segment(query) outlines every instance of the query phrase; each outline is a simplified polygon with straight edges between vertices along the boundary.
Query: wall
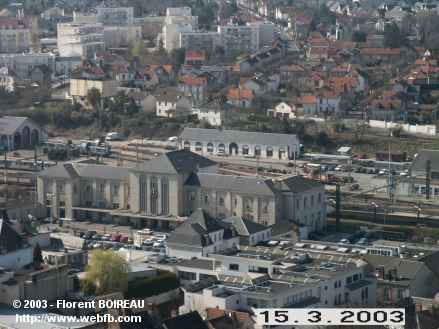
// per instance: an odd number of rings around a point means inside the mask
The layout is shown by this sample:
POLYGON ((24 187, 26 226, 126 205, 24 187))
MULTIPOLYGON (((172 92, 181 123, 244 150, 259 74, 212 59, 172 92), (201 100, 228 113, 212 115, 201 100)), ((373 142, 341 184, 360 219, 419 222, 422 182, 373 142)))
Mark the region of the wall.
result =
POLYGON ((375 120, 369 120, 369 126, 375 128, 389 129, 393 128, 398 127, 402 128, 403 131, 413 134, 422 134, 434 136, 436 135, 436 126, 434 125, 416 125, 402 124, 391 122, 375 120))

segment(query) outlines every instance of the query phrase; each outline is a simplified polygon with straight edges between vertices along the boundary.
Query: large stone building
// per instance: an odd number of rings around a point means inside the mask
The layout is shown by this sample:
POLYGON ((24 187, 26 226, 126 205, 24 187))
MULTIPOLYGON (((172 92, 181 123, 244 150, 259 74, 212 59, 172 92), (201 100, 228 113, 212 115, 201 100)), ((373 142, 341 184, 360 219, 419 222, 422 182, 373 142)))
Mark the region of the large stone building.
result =
POLYGON ((227 130, 192 128, 185 128, 180 136, 179 145, 180 149, 186 149, 198 153, 206 155, 223 155, 249 157, 256 157, 268 159, 279 159, 284 160, 293 159, 299 155, 300 151, 300 145, 299 141, 295 135, 268 133, 227 130))
POLYGON ((272 225, 290 221, 305 227, 310 231, 320 230, 325 226, 326 216, 326 203, 323 185, 297 176, 278 181, 266 180, 256 177, 246 177, 219 175, 217 163, 190 151, 181 150, 169 152, 132 169, 82 163, 64 163, 47 169, 41 172, 37 180, 38 202, 48 208, 48 217, 79 219, 106 220, 132 224, 138 227, 173 227, 200 207, 213 217, 220 218, 235 216, 243 217, 263 225, 272 225))

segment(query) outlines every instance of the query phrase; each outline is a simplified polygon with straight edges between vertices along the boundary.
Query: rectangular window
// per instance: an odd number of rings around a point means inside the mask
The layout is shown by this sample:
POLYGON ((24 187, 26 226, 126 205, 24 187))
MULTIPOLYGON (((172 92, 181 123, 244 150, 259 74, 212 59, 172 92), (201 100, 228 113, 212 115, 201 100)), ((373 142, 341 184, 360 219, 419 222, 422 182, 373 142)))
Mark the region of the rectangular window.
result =
POLYGON ((234 271, 239 271, 239 264, 229 264, 229 270, 234 271))

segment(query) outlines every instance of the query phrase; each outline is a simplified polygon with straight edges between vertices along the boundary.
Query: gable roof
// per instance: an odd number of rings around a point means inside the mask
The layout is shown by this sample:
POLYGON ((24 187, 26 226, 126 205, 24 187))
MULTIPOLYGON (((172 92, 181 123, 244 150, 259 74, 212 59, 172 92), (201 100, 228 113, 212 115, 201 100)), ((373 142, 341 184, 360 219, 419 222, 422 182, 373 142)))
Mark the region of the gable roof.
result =
POLYGON ((210 189, 233 191, 238 191, 243 193, 269 196, 273 196, 275 193, 274 183, 270 180, 252 176, 240 176, 206 173, 199 173, 193 174, 186 181, 185 185, 190 186, 198 186, 210 189))
POLYGON ((82 177, 87 178, 93 178, 115 180, 124 180, 128 179, 129 172, 128 168, 105 165, 85 163, 74 163, 63 163, 47 168, 39 173, 39 176, 45 177, 60 178, 69 179, 82 177))
POLYGON ((4 219, 0 219, 0 254, 11 252, 16 250, 22 248, 23 244, 23 239, 18 232, 15 231, 4 219))
POLYGON ((289 145, 297 145, 299 142, 296 135, 286 134, 269 133, 255 132, 232 130, 204 129, 202 128, 185 128, 179 137, 183 140, 194 140, 206 142, 221 142, 227 144, 234 143, 253 144, 258 145, 276 146, 276 147, 289 145))
POLYGON ((0 118, 0 134, 5 135, 9 135, 14 134, 17 129, 27 120, 28 120, 28 117, 8 116, 4 116, 0 118))
POLYGON ((415 278, 417 274, 423 267, 427 268, 423 262, 412 260, 406 259, 402 259, 398 257, 391 257, 375 255, 368 254, 363 257, 364 260, 372 266, 376 268, 383 266, 386 272, 391 269, 396 269, 398 279, 403 279, 410 280, 415 278))
POLYGON ((223 222, 231 224, 235 229, 240 236, 246 236, 267 230, 269 228, 263 225, 247 219, 238 216, 234 216, 232 217, 226 218, 222 220, 223 222))
POLYGON ((157 158, 155 158, 146 162, 141 166, 138 169, 149 172, 158 173, 170 173, 174 174, 179 173, 191 173, 195 172, 199 169, 208 167, 216 165, 216 162, 192 152, 187 150, 178 150, 166 153, 157 158))
POLYGON ((291 192, 296 193, 301 193, 307 191, 311 189, 323 187, 323 184, 320 183, 314 180, 306 178, 302 176, 293 176, 285 179, 281 181, 283 185, 287 187, 291 192))
POLYGON ((166 329, 209 329, 208 325, 205 323, 197 311, 192 312, 188 313, 163 321, 162 325, 166 329))

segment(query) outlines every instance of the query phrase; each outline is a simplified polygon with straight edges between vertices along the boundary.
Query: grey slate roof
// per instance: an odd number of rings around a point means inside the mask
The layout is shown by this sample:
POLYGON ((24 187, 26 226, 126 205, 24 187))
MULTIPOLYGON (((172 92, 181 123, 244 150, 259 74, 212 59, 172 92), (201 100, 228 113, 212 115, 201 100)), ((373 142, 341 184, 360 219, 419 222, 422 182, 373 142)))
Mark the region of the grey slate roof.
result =
POLYGON ((392 269, 396 269, 397 274, 399 278, 409 280, 414 279, 417 274, 425 265, 423 262, 412 260, 406 259, 402 259, 398 257, 390 257, 375 255, 368 254, 362 258, 371 265, 376 268, 380 266, 384 266, 385 271, 392 269))
POLYGON ((316 188, 323 187, 323 184, 311 179, 305 178, 301 176, 292 176, 282 180, 282 184, 289 190, 294 193, 300 193, 316 188))
POLYGON ((0 135, 10 135, 14 134, 17 129, 29 118, 25 117, 5 116, 4 116, 0 118, 0 135))
POLYGON ((228 223, 230 223, 235 229, 240 236, 248 236, 251 234, 253 234, 264 231, 268 229, 268 227, 250 220, 237 216, 227 218, 223 219, 223 222, 228 223))
POLYGON ((435 172, 439 172, 439 150, 428 150, 424 149, 419 151, 417 155, 413 160, 411 168, 412 172, 415 171, 426 172, 426 164, 427 160, 430 160, 431 170, 435 172))
POLYGON ((168 245, 176 244, 183 245, 187 245, 199 247, 203 247, 212 244, 212 242, 208 234, 225 228, 224 236, 226 236, 226 231, 231 231, 222 222, 210 216, 202 209, 197 209, 189 218, 175 229, 170 235, 167 241, 168 245))
POLYGON ((195 172, 199 169, 216 165, 216 162, 192 152, 187 150, 179 150, 175 151, 172 151, 162 155, 160 157, 147 161, 141 166, 136 169, 153 173, 174 173, 172 174, 181 173, 191 173, 195 172))
POLYGON ((93 178, 115 180, 124 180, 128 179, 129 173, 129 169, 127 168, 104 165, 83 163, 64 163, 51 167, 47 168, 38 174, 39 176, 46 177, 60 178, 69 179, 81 177, 88 178, 93 178))
POLYGON ((4 219, 0 219, 0 254, 5 251, 6 252, 11 252, 21 248, 23 245, 23 238, 7 223, 4 219))
POLYGON ((203 129, 204 128, 185 128, 180 136, 181 140, 186 140, 208 142, 236 143, 251 144, 255 144, 271 146, 292 145, 299 144, 299 140, 297 139, 296 135, 271 133, 253 132, 233 130, 203 129))
POLYGON ((250 194, 256 194, 268 196, 273 196, 275 193, 274 183, 270 180, 263 179, 252 176, 238 176, 217 174, 205 173, 198 173, 190 176, 184 185, 193 186, 197 186, 214 189, 232 191, 250 194))

